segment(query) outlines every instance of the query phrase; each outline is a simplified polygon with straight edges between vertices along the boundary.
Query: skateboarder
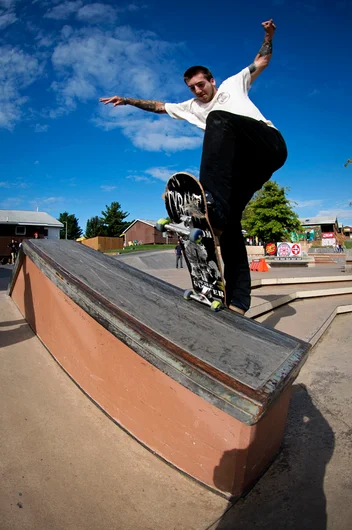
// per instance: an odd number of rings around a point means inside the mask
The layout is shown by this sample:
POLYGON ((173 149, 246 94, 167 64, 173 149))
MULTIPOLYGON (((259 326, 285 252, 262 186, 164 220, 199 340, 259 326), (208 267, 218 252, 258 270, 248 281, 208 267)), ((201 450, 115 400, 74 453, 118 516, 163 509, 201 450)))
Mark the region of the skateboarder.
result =
POLYGON ((203 66, 193 66, 184 73, 184 81, 194 95, 192 99, 179 103, 168 103, 117 96, 99 99, 105 104, 111 103, 115 106, 131 105, 147 111, 162 114, 168 113, 172 118, 185 120, 205 130, 199 179, 206 192, 211 223, 219 236, 226 286, 226 293, 232 309, 243 314, 250 308, 251 281, 247 254, 242 233, 241 220, 243 210, 254 194, 285 162, 287 157, 287 150, 285 142, 281 134, 270 121, 266 119, 248 97, 248 92, 251 84, 269 64, 272 54, 272 41, 276 27, 272 19, 262 23, 265 33, 263 43, 253 62, 237 74, 225 80, 218 88, 211 72, 203 66))

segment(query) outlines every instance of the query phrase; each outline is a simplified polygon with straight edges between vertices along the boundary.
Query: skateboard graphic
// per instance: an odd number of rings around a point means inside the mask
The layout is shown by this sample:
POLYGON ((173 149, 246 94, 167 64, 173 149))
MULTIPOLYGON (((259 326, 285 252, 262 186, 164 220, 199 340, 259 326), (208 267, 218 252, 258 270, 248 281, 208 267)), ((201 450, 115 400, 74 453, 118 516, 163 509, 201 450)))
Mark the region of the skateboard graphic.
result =
POLYGON ((191 277, 193 289, 189 289, 184 292, 184 299, 194 299, 209 306, 213 311, 217 311, 226 306, 225 291, 225 284, 222 271, 220 256, 218 251, 215 237, 209 221, 205 194, 199 180, 189 173, 182 172, 175 174, 168 180, 164 195, 166 210, 171 220, 170 224, 166 219, 159 219, 156 228, 162 231, 171 231, 179 237, 184 258, 191 277))

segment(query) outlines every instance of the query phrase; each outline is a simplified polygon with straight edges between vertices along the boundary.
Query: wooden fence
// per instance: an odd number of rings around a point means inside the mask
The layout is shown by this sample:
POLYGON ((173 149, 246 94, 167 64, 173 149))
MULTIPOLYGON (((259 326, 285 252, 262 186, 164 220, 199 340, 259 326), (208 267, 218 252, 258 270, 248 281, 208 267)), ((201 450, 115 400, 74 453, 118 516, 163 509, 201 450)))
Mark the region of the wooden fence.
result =
POLYGON ((109 250, 118 250, 123 248, 123 242, 124 242, 123 238, 117 237, 108 237, 98 236, 93 238, 82 240, 82 244, 101 252, 105 252, 109 250))

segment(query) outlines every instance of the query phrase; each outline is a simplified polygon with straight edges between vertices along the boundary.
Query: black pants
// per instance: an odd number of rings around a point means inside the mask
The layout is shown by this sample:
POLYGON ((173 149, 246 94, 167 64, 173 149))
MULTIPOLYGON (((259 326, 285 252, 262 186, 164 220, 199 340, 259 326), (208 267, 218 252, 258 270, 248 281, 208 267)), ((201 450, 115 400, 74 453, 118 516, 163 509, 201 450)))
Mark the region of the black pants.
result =
POLYGON ((247 254, 241 227, 242 212, 256 191, 285 163, 287 156, 286 144, 280 132, 260 121, 222 111, 212 111, 207 118, 200 172, 200 181, 206 191, 210 192, 214 200, 214 209, 213 220, 211 209, 209 213, 213 227, 222 230, 220 241, 221 252, 224 263, 224 273, 226 284, 226 294, 228 302, 247 311, 250 306, 251 281, 247 254))

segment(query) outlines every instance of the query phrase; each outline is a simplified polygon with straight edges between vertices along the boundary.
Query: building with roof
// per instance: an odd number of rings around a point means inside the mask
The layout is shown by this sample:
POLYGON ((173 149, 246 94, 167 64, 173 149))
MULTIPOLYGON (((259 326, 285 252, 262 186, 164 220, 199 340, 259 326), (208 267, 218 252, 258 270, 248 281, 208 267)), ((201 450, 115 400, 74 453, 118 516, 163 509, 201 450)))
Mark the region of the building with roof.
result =
POLYGON ((149 220, 137 219, 121 234, 124 238, 124 243, 126 247, 130 244, 164 244, 168 243, 172 244, 177 242, 177 237, 175 234, 167 233, 163 233, 155 228, 157 221, 149 220))
POLYGON ((334 227, 338 228, 338 222, 337 217, 325 216, 317 216, 319 217, 300 218, 299 220, 304 228, 310 226, 320 226, 323 232, 324 231, 329 232, 334 230, 334 227))
POLYGON ((7 257, 10 253, 8 246, 13 238, 19 243, 23 240, 37 237, 39 238, 56 239, 60 239, 60 230, 65 226, 46 212, 15 210, 0 210, 0 257, 7 257))
POLYGON ((322 246, 333 246, 341 243, 341 238, 343 238, 342 229, 338 222, 337 217, 325 216, 317 216, 319 217, 301 218, 299 220, 303 228, 302 240, 303 238, 310 242, 315 241, 321 241, 322 246))

